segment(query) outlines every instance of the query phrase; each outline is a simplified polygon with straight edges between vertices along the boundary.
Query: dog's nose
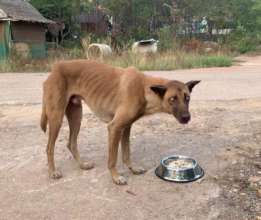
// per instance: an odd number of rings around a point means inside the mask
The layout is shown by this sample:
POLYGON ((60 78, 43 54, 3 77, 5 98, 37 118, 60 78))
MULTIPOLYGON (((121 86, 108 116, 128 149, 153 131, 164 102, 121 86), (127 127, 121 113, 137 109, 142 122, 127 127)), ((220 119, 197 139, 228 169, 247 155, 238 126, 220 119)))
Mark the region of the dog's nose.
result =
POLYGON ((183 123, 185 123, 189 122, 190 118, 190 114, 186 113, 187 114, 183 114, 181 118, 183 123))

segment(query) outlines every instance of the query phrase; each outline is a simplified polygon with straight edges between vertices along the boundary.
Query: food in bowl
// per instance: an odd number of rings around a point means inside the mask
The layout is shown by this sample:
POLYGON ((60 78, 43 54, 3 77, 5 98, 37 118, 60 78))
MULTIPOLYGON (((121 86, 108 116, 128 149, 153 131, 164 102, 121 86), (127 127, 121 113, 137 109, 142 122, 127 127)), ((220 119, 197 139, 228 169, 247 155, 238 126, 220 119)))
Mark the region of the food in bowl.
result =
POLYGON ((175 170, 184 169, 192 168, 193 166, 193 161, 191 160, 179 158, 174 158, 176 159, 169 159, 164 163, 171 169, 177 169, 175 170))

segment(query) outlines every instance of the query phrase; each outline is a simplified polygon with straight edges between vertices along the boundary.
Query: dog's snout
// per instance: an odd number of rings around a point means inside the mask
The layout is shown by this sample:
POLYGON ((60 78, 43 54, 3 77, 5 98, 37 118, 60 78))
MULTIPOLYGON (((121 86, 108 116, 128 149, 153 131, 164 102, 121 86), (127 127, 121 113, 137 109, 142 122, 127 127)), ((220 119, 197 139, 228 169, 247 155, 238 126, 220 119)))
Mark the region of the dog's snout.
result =
POLYGON ((188 123, 190 119, 190 114, 188 113, 186 113, 182 115, 181 119, 182 123, 188 123))

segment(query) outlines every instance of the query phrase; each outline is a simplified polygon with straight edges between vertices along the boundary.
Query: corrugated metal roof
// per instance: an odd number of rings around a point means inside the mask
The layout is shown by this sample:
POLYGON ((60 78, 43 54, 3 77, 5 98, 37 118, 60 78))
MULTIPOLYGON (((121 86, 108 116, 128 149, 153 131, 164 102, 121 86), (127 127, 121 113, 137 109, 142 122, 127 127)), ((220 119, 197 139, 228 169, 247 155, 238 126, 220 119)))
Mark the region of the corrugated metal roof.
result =
POLYGON ((52 23, 54 22, 42 16, 40 12, 36 9, 28 2, 24 0, 0 0, 0 20, 4 20, 8 19, 12 20, 33 22, 46 23, 52 23))

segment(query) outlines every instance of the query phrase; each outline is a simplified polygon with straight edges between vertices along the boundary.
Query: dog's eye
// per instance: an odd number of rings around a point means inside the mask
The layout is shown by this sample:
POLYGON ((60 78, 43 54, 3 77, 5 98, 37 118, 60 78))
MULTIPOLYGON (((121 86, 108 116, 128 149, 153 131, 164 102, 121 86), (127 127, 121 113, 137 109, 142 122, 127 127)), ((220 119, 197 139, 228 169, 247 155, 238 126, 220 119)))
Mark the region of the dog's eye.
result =
POLYGON ((172 104, 176 102, 177 100, 177 96, 174 96, 169 98, 169 103, 172 104))
POLYGON ((188 102, 190 101, 190 96, 186 95, 185 96, 185 101, 188 102))

